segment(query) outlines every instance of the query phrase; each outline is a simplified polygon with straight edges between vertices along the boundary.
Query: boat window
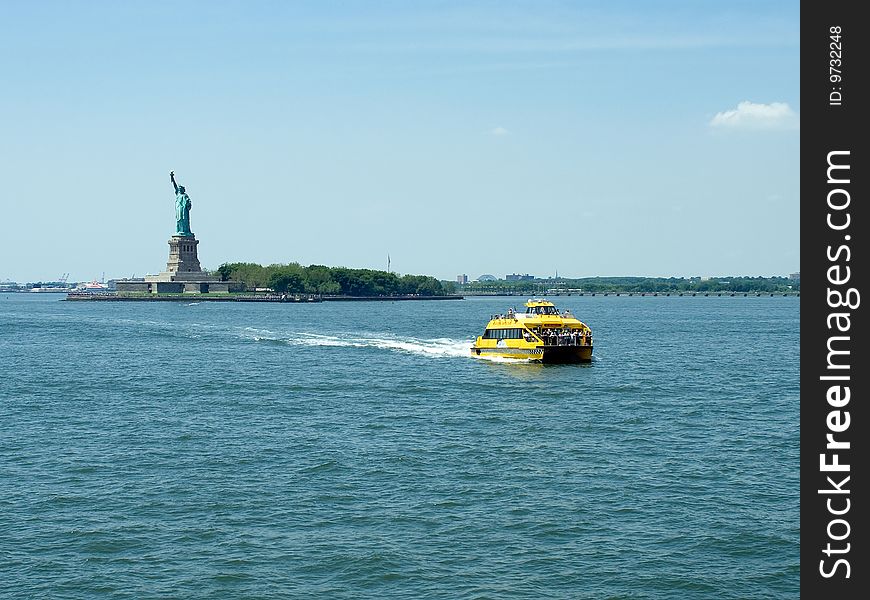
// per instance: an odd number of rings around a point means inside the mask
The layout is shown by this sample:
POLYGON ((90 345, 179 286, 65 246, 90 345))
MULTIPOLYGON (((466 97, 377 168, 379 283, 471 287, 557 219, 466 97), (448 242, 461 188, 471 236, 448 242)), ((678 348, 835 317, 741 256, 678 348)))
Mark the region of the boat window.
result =
POLYGON ((558 315, 559 313, 558 309, 554 306, 532 306, 526 308, 526 314, 549 315, 558 315))
POLYGON ((496 339, 500 340, 507 339, 523 339, 524 337, 522 328, 512 328, 508 329, 486 329, 482 337, 484 339, 496 339))

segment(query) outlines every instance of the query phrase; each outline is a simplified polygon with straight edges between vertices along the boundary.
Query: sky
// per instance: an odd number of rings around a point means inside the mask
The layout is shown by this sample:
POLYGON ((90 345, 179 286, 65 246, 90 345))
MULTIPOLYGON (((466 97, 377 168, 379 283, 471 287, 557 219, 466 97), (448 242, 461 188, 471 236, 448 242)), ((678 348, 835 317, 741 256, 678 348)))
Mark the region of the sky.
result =
POLYGON ((539 276, 668 276, 783 275, 799 270, 799 1, 478 2, 324 1, 314 2, 33 2, 5 0, 0 12, 0 281, 50 281, 68 272, 70 281, 146 275, 164 270, 175 222, 171 169, 192 198, 191 222, 204 268, 240 261, 384 269, 419 274, 454 280, 457 275, 528 273, 539 276))

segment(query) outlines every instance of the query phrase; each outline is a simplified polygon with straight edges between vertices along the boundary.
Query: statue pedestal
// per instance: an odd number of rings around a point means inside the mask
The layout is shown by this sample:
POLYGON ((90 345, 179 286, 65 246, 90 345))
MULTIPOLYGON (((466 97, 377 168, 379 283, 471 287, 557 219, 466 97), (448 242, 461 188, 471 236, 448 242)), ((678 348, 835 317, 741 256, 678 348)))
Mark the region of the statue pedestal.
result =
POLYGON ((170 249, 169 258, 166 271, 162 272, 157 275, 149 275, 144 279, 148 282, 206 282, 216 281, 214 277, 202 271, 197 254, 197 248, 199 241, 193 236, 186 236, 174 235, 168 242, 170 249))
POLYGON ((197 247, 199 242, 193 235, 189 236, 185 236, 173 235, 168 242, 170 249, 166 272, 170 273, 187 274, 202 273, 201 267, 197 254, 197 247))
POLYGON ((231 285, 227 282, 222 282, 217 278, 202 271, 197 254, 197 248, 199 241, 193 236, 186 236, 174 235, 168 242, 170 248, 169 259, 167 263, 167 270, 156 275, 146 275, 145 280, 146 285, 143 289, 153 293, 165 292, 170 293, 193 293, 228 292, 231 285))

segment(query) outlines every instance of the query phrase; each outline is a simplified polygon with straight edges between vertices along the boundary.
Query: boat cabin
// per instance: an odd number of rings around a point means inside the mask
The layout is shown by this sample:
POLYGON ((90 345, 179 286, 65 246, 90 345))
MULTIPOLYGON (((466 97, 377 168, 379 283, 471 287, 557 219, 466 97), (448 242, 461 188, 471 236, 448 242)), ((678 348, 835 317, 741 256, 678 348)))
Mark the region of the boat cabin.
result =
POLYGON ((530 300, 525 303, 526 309, 526 315, 548 315, 559 316, 559 311, 552 302, 540 300, 530 300))

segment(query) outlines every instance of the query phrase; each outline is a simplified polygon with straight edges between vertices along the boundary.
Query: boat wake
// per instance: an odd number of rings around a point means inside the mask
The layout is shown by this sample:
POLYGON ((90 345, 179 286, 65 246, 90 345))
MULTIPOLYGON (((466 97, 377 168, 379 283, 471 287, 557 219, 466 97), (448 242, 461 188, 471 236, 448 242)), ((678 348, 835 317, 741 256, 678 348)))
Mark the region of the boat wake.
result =
POLYGON ((260 342, 271 342, 295 346, 372 348, 395 351, 431 357, 469 357, 472 340, 460 340, 445 338, 434 338, 430 339, 376 334, 365 335, 350 333, 331 335, 318 334, 307 332, 293 332, 282 334, 267 330, 248 327, 244 329, 243 337, 260 342))
POLYGON ((530 358, 516 358, 482 354, 480 355, 472 355, 473 358, 484 361, 496 363, 511 364, 530 363, 534 360, 530 358))

